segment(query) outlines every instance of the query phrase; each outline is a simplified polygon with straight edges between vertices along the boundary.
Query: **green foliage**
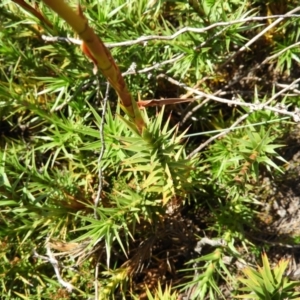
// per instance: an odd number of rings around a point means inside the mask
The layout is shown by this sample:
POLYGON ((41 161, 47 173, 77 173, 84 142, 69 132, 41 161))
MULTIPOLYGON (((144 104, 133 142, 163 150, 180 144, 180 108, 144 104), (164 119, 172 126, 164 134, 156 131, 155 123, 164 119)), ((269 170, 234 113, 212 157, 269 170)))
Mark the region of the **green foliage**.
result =
POLYGON ((229 276, 230 274, 228 270, 222 261, 221 257, 223 252, 218 249, 213 252, 196 259, 191 262, 194 266, 199 264, 201 262, 205 262, 203 267, 194 268, 190 270, 195 270, 196 273, 192 280, 189 281, 189 283, 184 285, 184 288, 194 291, 190 293, 191 299, 205 299, 206 295, 210 295, 210 299, 216 299, 217 295, 219 296, 223 295, 217 285, 216 274, 218 278, 220 269, 224 268, 224 270, 229 276))
POLYGON ((265 253, 262 256, 263 267, 258 267, 258 272, 252 268, 248 267, 243 269, 243 273, 248 277, 246 278, 238 278, 247 287, 239 289, 242 291, 251 293, 235 297, 237 298, 250 299, 276 299, 280 300, 287 299, 299 299, 300 293, 293 291, 295 287, 299 286, 300 283, 296 281, 290 281, 284 274, 288 265, 289 260, 285 259, 280 260, 276 266, 271 270, 270 264, 268 258, 265 253))
POLYGON ((155 296, 153 296, 149 290, 148 288, 146 292, 149 300, 176 300, 178 296, 175 291, 172 294, 170 287, 166 287, 164 291, 163 292, 162 288, 160 284, 158 284, 158 288, 155 294, 155 296))
MULTIPOLYGON (((249 127, 237 130, 232 134, 226 136, 214 144, 209 151, 213 151, 215 155, 207 159, 215 170, 215 178, 222 178, 227 181, 243 182, 253 179, 257 182, 259 174, 259 167, 263 164, 271 173, 272 169, 281 171, 279 167, 274 161, 274 159, 284 161, 284 159, 278 155, 275 149, 284 146, 279 144, 274 143, 278 136, 277 129, 278 124, 270 125, 267 130, 264 125, 260 126, 252 126, 251 120, 248 121, 249 127)), ((276 116, 262 112, 251 115, 251 119, 258 120, 265 120, 266 123, 278 118, 276 116)))
MULTIPOLYGON (((192 299, 221 299, 255 297, 250 291, 256 293, 256 299, 294 299, 296 284, 283 275, 288 261, 282 260, 273 270, 263 254, 263 266, 256 271, 248 267, 250 258, 258 257, 262 245, 250 239, 248 234, 255 226, 256 214, 262 205, 258 196, 263 175, 275 180, 285 171, 283 153, 284 138, 297 114, 300 99, 296 85, 282 92, 285 87, 298 78, 299 48, 299 16, 286 18, 245 49, 238 50, 276 19, 265 18, 244 22, 234 22, 241 19, 285 14, 297 6, 298 1, 279 1, 281 5, 271 2, 239 0, 225 1, 206 0, 200 1, 128 1, 85 1, 82 5, 89 23, 108 46, 123 73, 135 63, 137 73, 124 77, 135 98, 152 99, 200 97, 190 103, 160 107, 146 107, 141 110, 148 128, 140 134, 128 118, 123 116, 114 91, 106 92, 106 82, 100 75, 93 75, 92 66, 77 45, 64 41, 46 41, 41 37, 75 37, 70 28, 41 1, 36 1, 41 12, 53 25, 53 29, 11 0, 0 3, 0 268, 1 299, 94 299, 98 294, 98 299, 175 299, 188 296, 192 299), (214 248, 209 243, 198 253, 194 247, 204 236, 211 240, 222 239, 227 244, 214 248), (237 102, 229 104, 198 96, 201 92, 237 102), (247 266, 243 271, 248 278, 240 278, 238 266, 230 262, 237 260, 247 266), (211 138, 210 142, 198 153, 191 155, 196 148, 211 138), (61 280, 56 277, 54 258, 58 263, 61 280), (71 293, 64 287, 62 281, 73 285, 71 293), (151 36, 147 41, 133 42, 146 36, 151 36), (106 111, 103 104, 104 97, 108 100, 106 111), (110 45, 128 41, 129 45, 110 45), (236 57, 222 65, 232 54, 236 57), (173 79, 168 81, 161 73, 173 79), (241 282, 246 288, 238 289, 241 282)), ((74 9, 78 1, 69 1, 74 9)), ((26 1, 33 6, 35 1, 26 1)))

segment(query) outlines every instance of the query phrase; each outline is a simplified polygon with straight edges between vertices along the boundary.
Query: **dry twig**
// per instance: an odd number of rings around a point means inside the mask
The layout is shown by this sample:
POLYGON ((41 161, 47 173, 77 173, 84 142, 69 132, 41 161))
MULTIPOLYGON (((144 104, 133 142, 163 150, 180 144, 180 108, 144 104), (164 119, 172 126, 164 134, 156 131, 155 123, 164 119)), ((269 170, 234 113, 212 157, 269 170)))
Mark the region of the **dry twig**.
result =
MULTIPOLYGON (((97 195, 94 201, 94 216, 97 220, 98 219, 97 208, 98 207, 100 202, 101 202, 101 197, 103 186, 103 181, 104 183, 103 176, 103 171, 101 166, 101 162, 105 151, 104 130, 105 117, 108 98, 109 96, 109 92, 110 86, 109 82, 107 82, 107 86, 105 96, 103 100, 101 124, 99 126, 100 139, 101 143, 101 148, 100 153, 98 159, 98 167, 99 169, 98 174, 99 184, 98 188, 97 195)), ((100 99, 100 86, 99 77, 97 77, 98 79, 98 96, 100 99)))
POLYGON ((225 135, 232 130, 239 124, 247 118, 253 111, 258 110, 266 109, 277 113, 289 116, 293 118, 295 122, 300 122, 300 109, 296 108, 294 112, 289 111, 284 107, 280 105, 274 106, 270 106, 269 104, 285 92, 291 89, 294 89, 296 84, 300 82, 300 78, 295 80, 279 92, 272 96, 267 102, 263 103, 248 103, 240 101, 227 99, 218 97, 213 95, 210 95, 192 88, 164 74, 161 74, 157 77, 162 77, 167 79, 170 82, 187 90, 192 92, 200 97, 208 99, 206 102, 209 100, 213 100, 218 102, 225 103, 231 106, 233 105, 243 107, 249 107, 250 111, 242 116, 229 127, 222 132, 212 137, 198 147, 191 153, 187 157, 191 158, 195 155, 214 140, 221 137, 225 135))
MULTIPOLYGON (((168 36, 155 35, 145 36, 140 37, 136 39, 122 42, 114 43, 104 43, 107 48, 121 47, 126 46, 131 46, 137 44, 142 44, 146 45, 146 42, 154 40, 158 40, 165 41, 172 40, 184 33, 190 32, 197 33, 203 33, 217 27, 228 26, 243 23, 258 21, 263 21, 271 19, 277 19, 279 20, 275 25, 281 21, 286 18, 296 17, 300 17, 300 15, 295 14, 300 8, 295 9, 288 13, 283 15, 262 16, 254 17, 250 17, 242 19, 231 21, 223 22, 219 22, 215 23, 203 28, 184 27, 172 35, 168 36)), ((46 41, 50 42, 54 42, 61 41, 70 42, 74 44, 81 45, 81 40, 76 39, 72 38, 58 37, 53 37, 42 35, 42 38, 46 41)))

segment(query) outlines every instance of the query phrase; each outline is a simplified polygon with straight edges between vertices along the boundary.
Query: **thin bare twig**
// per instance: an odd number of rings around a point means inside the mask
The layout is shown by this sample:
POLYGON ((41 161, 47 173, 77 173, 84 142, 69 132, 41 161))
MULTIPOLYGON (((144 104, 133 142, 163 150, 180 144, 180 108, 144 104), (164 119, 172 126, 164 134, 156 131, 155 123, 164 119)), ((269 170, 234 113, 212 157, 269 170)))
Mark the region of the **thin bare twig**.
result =
POLYGON ((137 103, 140 108, 155 106, 172 105, 176 104, 180 104, 188 102, 192 102, 198 99, 196 98, 166 98, 164 99, 155 99, 143 100, 139 100, 137 103))
MULTIPOLYGON (((205 46, 208 42, 224 32, 228 27, 235 24, 248 22, 252 21, 262 21, 268 19, 275 19, 279 17, 280 21, 277 20, 269 26, 276 26, 275 22, 279 22, 285 18, 295 17, 299 17, 300 15, 291 14, 293 11, 284 15, 276 15, 264 17, 252 17, 226 22, 219 22, 208 26, 204 28, 197 28, 187 27, 183 28, 172 35, 168 36, 162 36, 154 35, 141 37, 135 40, 121 42, 119 43, 105 43, 105 47, 109 48, 127 46, 143 43, 145 46, 147 41, 156 40, 170 40, 174 39, 181 34, 188 32, 201 33, 205 32, 219 26, 226 26, 194 49, 196 50, 205 46)), ((149 67, 139 70, 133 69, 135 70, 130 69, 122 74, 124 76, 135 74, 147 73, 153 70, 158 69, 164 65, 173 63, 179 60, 185 56, 183 53, 163 62, 156 63, 149 67)), ((42 38, 46 41, 52 42, 63 41, 79 45, 81 45, 83 41, 76 39, 72 38, 56 37, 51 37, 43 35, 42 34, 42 38)), ((239 77, 235 82, 239 81, 243 77, 239 77)), ((244 47, 247 47, 247 44, 251 42, 250 40, 244 47)), ((186 117, 183 123, 189 118, 186 117)), ((254 36, 253 42, 256 40, 254 36)), ((238 51, 242 51, 243 47, 238 51)), ((274 56, 269 58, 271 59, 275 57, 274 56)), ((267 64, 267 61, 262 62, 267 64)), ((265 30, 270 30, 268 29, 266 28, 265 30)), ((213 94, 217 95, 218 93, 213 94)))
POLYGON ((71 293, 74 288, 74 286, 70 283, 64 280, 63 279, 60 274, 59 262, 58 261, 55 257, 52 252, 49 244, 47 242, 46 248, 47 252, 47 256, 43 256, 38 254, 34 249, 33 253, 34 257, 36 257, 48 262, 52 265, 59 283, 71 293))
POLYGON ((207 103, 209 102, 209 99, 206 99, 200 103, 192 108, 190 109, 189 110, 189 111, 185 113, 185 111, 182 115, 184 116, 181 122, 180 121, 180 125, 183 125, 194 113, 195 112, 202 107, 207 103))
POLYGON ((289 90, 293 90, 295 88, 296 82, 297 84, 300 80, 300 78, 298 78, 288 85, 287 85, 281 90, 272 96, 267 102, 263 103, 264 106, 267 106, 268 105, 278 97, 283 94, 287 91, 289 90))
POLYGON ((287 244, 279 242, 266 240, 267 239, 260 238, 254 235, 249 235, 249 237, 254 239, 255 240, 259 241, 275 246, 283 247, 288 248, 299 249, 300 247, 300 245, 287 244))
MULTIPOLYGON (((277 58, 278 57, 284 53, 285 52, 299 45, 300 45, 300 42, 296 42, 298 43, 295 43, 287 47, 275 54, 271 56, 266 58, 258 67, 258 68, 267 63, 273 59, 277 58)), ((251 70, 252 72, 255 70, 251 70)), ((296 8, 299 9, 299 8, 300 7, 296 8)))
POLYGON ((276 58, 281 55, 285 52, 291 49, 292 48, 293 48, 300 45, 300 42, 297 42, 287 47, 275 54, 265 59, 262 63, 262 64, 266 64, 266 63, 275 58, 276 58))
POLYGON ((159 63, 156 63, 153 65, 140 70, 129 70, 123 73, 122 72, 122 76, 124 76, 134 74, 139 74, 146 73, 153 70, 157 69, 164 65, 173 63, 179 60, 185 56, 185 54, 179 54, 181 55, 176 55, 176 56, 168 60, 163 61, 159 63))
MULTIPOLYGON (((237 24, 242 23, 257 21, 262 21, 270 19, 280 19, 280 21, 286 18, 299 17, 300 15, 294 14, 293 13, 299 10, 297 8, 289 13, 282 15, 262 16, 254 17, 250 17, 238 20, 229 21, 225 22, 219 22, 215 23, 203 28, 184 27, 172 35, 168 36, 155 35, 145 36, 140 37, 136 39, 122 42, 114 43, 104 43, 107 48, 121 47, 124 46, 131 46, 137 44, 145 43, 152 40, 172 40, 184 33, 190 32, 197 33, 203 33, 217 27, 222 26, 229 26, 237 24)), ((70 42, 74 44, 81 45, 81 40, 76 39, 72 38, 56 37, 51 37, 42 35, 42 39, 49 42, 54 42, 61 41, 70 42)))
MULTIPOLYGON (((300 42, 297 42, 285 48, 279 52, 273 55, 266 58, 263 62, 259 63, 258 63, 248 71, 248 74, 254 74, 254 72, 261 68, 264 65, 268 63, 272 60, 278 57, 284 53, 292 48, 296 47, 300 45, 300 42)), ((246 76, 243 75, 237 76, 234 80, 224 87, 224 89, 226 89, 231 86, 238 82, 246 76)), ((216 93, 213 94, 216 95, 216 93)))
POLYGON ((95 300, 98 300, 99 298, 99 293, 98 286, 99 288, 98 281, 99 271, 99 267, 100 265, 98 261, 95 267, 95 280, 94 284, 95 290, 95 300))
POLYGON ((248 117, 253 111, 258 110, 266 109, 274 112, 293 117, 295 122, 300 122, 300 110, 296 108, 294 112, 290 112, 284 107, 268 106, 273 101, 279 96, 288 90, 294 89, 296 83, 300 82, 300 78, 294 81, 279 92, 274 95, 267 102, 263 103, 248 103, 234 100, 230 100, 223 98, 218 97, 204 93, 189 87, 186 85, 164 74, 161 74, 157 77, 162 77, 167 79, 170 82, 185 89, 194 93, 195 94, 206 98, 205 102, 208 102, 208 100, 213 100, 218 102, 225 103, 232 105, 249 107, 250 111, 242 116, 231 125, 231 126, 220 133, 212 137, 198 147, 188 155, 188 158, 192 158, 195 155, 214 140, 221 137, 225 135, 232 130, 243 121, 248 118, 248 117))
POLYGON ((246 50, 251 45, 267 32, 274 27, 283 20, 284 20, 284 18, 294 14, 296 12, 300 10, 300 7, 297 7, 284 15, 280 17, 264 29, 262 31, 249 41, 242 47, 226 60, 220 67, 221 68, 225 66, 227 64, 242 52, 246 50))
MULTIPOLYGON (((263 103, 250 103, 233 100, 222 98, 212 95, 207 94, 198 90, 196 90, 164 74, 161 74, 156 77, 161 77, 165 78, 170 82, 178 86, 183 88, 188 91, 190 91, 199 96, 222 103, 228 104, 230 106, 235 106, 248 107, 253 109, 254 110, 261 110, 263 106, 263 108, 274 112, 277 113, 290 116, 294 119, 295 122, 299 122, 300 118, 299 109, 296 108, 294 112, 289 111, 285 108, 280 108, 273 106, 266 106, 265 107, 263 103)), ((293 86, 295 82, 294 82, 289 85, 293 88, 293 86)))
MULTIPOLYGON (((174 62, 178 61, 187 55, 184 53, 181 54, 176 56, 168 60, 163 61, 159 63, 156 63, 149 67, 139 70, 129 70, 124 73, 121 74, 124 76, 134 74, 138 74, 147 73, 153 70, 154 70, 158 69, 164 65, 169 64, 176 63, 174 62)), ((223 33, 228 27, 226 27, 221 30, 200 44, 201 45, 196 46, 194 50, 198 50, 198 49, 202 48, 219 35, 223 33)))
MULTIPOLYGON (((101 123, 99 126, 100 139, 101 143, 101 148, 100 153, 98 159, 98 166, 99 170, 98 172, 99 184, 98 188, 97 195, 94 201, 94 216, 97 220, 98 219, 97 206, 98 208, 100 201, 101 203, 101 196, 103 188, 103 184, 104 180, 103 175, 103 171, 101 166, 101 162, 105 151, 104 130, 106 108, 109 95, 110 85, 108 81, 107 84, 104 100, 103 98, 102 113, 101 123)), ((99 97, 100 89, 100 81, 98 76, 97 75, 98 81, 98 93, 99 97)))
MULTIPOLYGON (((300 42, 297 42, 285 48, 279 52, 273 55, 266 58, 263 62, 259 64, 259 63, 257 64, 248 71, 248 74, 253 73, 272 60, 278 57, 288 50, 297 46, 300 45, 300 42)), ((241 75, 237 77, 232 81, 224 87, 224 89, 228 89, 231 86, 238 82, 246 76, 243 75, 241 75)), ((220 94, 223 90, 221 89, 214 93, 215 96, 220 94)), ((277 83, 274 84, 277 85, 277 83)), ((297 89, 296 92, 297 94, 297 89)))
MULTIPOLYGON (((283 54, 285 52, 292 48, 296 47, 300 45, 300 41, 285 48, 279 52, 273 55, 266 58, 263 62, 259 64, 260 63, 257 64, 248 71, 248 74, 253 73, 272 60, 283 54)), ((184 116, 181 122, 181 126, 182 125, 199 109, 205 104, 209 101, 209 99, 205 99, 204 101, 196 106, 189 110, 188 111, 188 107, 186 110, 182 115, 184 116)), ((231 85, 232 86, 244 78, 245 78, 245 74, 242 74, 226 85, 224 88, 217 91, 213 94, 214 96, 221 95, 224 89, 228 89, 231 85)), ((297 95, 299 95, 300 93, 297 89, 293 89, 293 92, 297 95)), ((277 83, 275 83, 276 86, 281 86, 277 83)), ((294 95, 290 95, 288 96, 292 96, 294 95)))
POLYGON ((224 247, 228 245, 224 239, 210 239, 206 237, 205 237, 198 241, 195 248, 194 247, 194 251, 200 254, 201 254, 202 250, 202 249, 205 245, 209 245, 213 247, 224 247))
POLYGON ((231 126, 220 133, 210 138, 205 142, 191 152, 187 157, 189 159, 196 155, 199 152, 213 141, 216 139, 217 139, 224 136, 234 129, 235 129, 235 127, 246 119, 247 119, 251 112, 249 113, 247 113, 242 116, 231 125, 231 126))
MULTIPOLYGON (((76 45, 80 45, 82 44, 82 40, 77 39, 69 37, 61 37, 57 36, 55 37, 43 35, 41 35, 41 37, 44 41, 49 42, 64 42, 71 43, 76 45)), ((106 46, 108 45, 106 44, 105 44, 106 46)))

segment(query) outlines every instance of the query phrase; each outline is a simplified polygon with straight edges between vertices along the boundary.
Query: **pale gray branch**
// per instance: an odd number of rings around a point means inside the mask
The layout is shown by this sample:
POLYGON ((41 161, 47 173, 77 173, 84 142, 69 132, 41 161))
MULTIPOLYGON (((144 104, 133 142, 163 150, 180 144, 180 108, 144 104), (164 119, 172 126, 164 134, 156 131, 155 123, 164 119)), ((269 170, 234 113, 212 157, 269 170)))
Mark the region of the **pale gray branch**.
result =
MULTIPOLYGON (((100 135, 101 147, 100 153, 98 159, 98 167, 99 169, 98 174, 99 184, 97 194, 95 199, 94 200, 94 216, 97 220, 98 219, 97 206, 98 208, 100 201, 101 203, 101 196, 103 188, 104 179, 103 178, 103 172, 101 164, 105 150, 104 129, 105 120, 106 108, 109 95, 110 86, 109 82, 107 82, 107 86, 105 96, 103 100, 102 111, 101 124, 99 124, 99 131, 100 135)), ((98 82, 98 95, 100 99, 100 82, 98 82)))
MULTIPOLYGON (((299 17, 300 15, 294 14, 300 9, 299 7, 286 14, 282 15, 262 16, 254 17, 250 17, 242 19, 224 22, 219 22, 215 23, 203 28, 184 27, 172 35, 168 36, 155 35, 145 36, 140 37, 136 39, 122 42, 114 43, 104 43, 107 48, 121 47, 124 46, 131 46, 137 44, 145 43, 152 40, 172 40, 184 33, 190 32, 197 33, 203 33, 217 27, 222 26, 228 26, 237 24, 242 23, 258 21, 262 21, 270 19, 280 19, 278 23, 284 19, 294 17, 299 17)), ((54 42, 61 41, 70 42, 74 44, 81 45, 81 40, 76 39, 72 38, 58 37, 53 37, 42 35, 42 39, 49 42, 54 42)))
POLYGON ((55 257, 52 252, 49 244, 47 243, 46 249, 47 253, 47 256, 43 256, 38 254, 35 249, 33 252, 34 257, 36 257, 48 262, 51 264, 55 272, 58 282, 71 293, 74 288, 74 286, 70 283, 64 280, 63 279, 60 274, 59 262, 58 261, 55 257))
POLYGON ((277 19, 264 29, 258 34, 249 41, 231 56, 219 67, 221 68, 227 64, 228 62, 232 60, 238 55, 242 52, 246 50, 251 45, 267 32, 281 22, 283 19, 292 15, 296 12, 300 10, 300 7, 298 7, 294 9, 282 16, 277 19))

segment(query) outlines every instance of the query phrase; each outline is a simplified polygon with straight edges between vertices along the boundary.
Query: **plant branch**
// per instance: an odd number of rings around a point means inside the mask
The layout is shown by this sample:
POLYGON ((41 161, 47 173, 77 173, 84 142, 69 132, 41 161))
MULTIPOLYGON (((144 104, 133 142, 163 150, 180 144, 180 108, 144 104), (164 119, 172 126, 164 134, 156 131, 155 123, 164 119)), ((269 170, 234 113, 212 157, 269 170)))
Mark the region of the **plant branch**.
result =
MULTIPOLYGON (((99 126, 100 139, 101 143, 101 148, 100 153, 98 159, 98 169, 99 167, 98 176, 99 184, 98 188, 97 195, 94 201, 94 215, 95 219, 98 219, 97 206, 98 208, 100 201, 101 203, 101 197, 103 186, 104 179, 103 176, 103 171, 101 166, 101 162, 106 148, 105 149, 104 130, 105 118, 107 103, 109 95, 110 85, 108 81, 107 84, 104 100, 103 98, 102 112, 101 123, 99 126)), ((100 98, 100 84, 98 76, 98 95, 100 98)))
POLYGON ((79 36, 82 41, 81 48, 84 53, 94 64, 94 71, 100 70, 116 91, 119 97, 122 110, 127 114, 134 123, 140 133, 142 132, 146 125, 137 106, 136 102, 129 91, 127 86, 121 73, 111 54, 102 41, 95 33, 93 29, 89 25, 87 18, 84 15, 80 4, 76 13, 66 2, 59 0, 43 0, 43 2, 59 15, 62 19, 66 21, 79 36))
POLYGON ((168 60, 162 61, 164 62, 156 63, 149 67, 147 67, 141 70, 129 70, 123 73, 122 75, 124 76, 133 74, 137 74, 148 73, 148 72, 159 68, 164 65, 173 63, 179 60, 185 56, 186 55, 182 53, 182 54, 176 56, 168 60))
POLYGON ((167 79, 170 82, 185 89, 194 93, 195 94, 206 98, 205 103, 209 101, 207 100, 212 100, 230 105, 234 105, 244 107, 249 107, 250 111, 242 116, 231 125, 231 126, 220 133, 210 138, 205 142, 203 143, 189 154, 187 158, 191 158, 194 156, 200 151, 214 140, 218 138, 222 137, 228 133, 232 130, 249 116, 253 111, 265 109, 268 110, 285 115, 287 115, 293 118, 295 122, 300 122, 300 109, 296 108, 294 112, 291 112, 281 105, 277 106, 269 106, 269 104, 286 91, 294 88, 296 83, 300 82, 300 78, 295 80, 279 92, 273 95, 267 102, 263 103, 248 103, 234 100, 230 100, 223 98, 218 97, 201 92, 175 80, 164 74, 161 74, 157 77, 162 77, 167 79))
MULTIPOLYGON (((254 110, 260 110, 263 108, 280 114, 287 115, 293 118, 295 122, 299 122, 300 120, 300 109, 296 108, 294 112, 289 111, 285 108, 279 108, 275 106, 264 105, 263 103, 250 103, 233 100, 222 98, 212 95, 207 94, 198 90, 192 88, 164 74, 161 74, 157 76, 157 78, 161 77, 165 78, 170 82, 178 86, 183 88, 188 91, 190 91, 197 95, 202 97, 222 103, 228 104, 230 106, 234 105, 235 106, 248 107, 253 109, 254 110)), ((299 81, 300 81, 300 79, 297 79, 288 86, 293 87, 294 87, 294 84, 299 81)))
POLYGON ((250 44, 251 45, 267 32, 281 22, 286 17, 288 17, 292 15, 296 12, 300 10, 300 7, 297 7, 284 15, 280 17, 264 29, 258 34, 249 41, 242 47, 226 60, 219 68, 221 68, 225 66, 232 60, 236 57, 242 52, 249 48, 250 44))
POLYGON ((217 239, 213 240, 206 237, 205 237, 198 241, 194 249, 194 251, 200 254, 201 254, 202 250, 202 248, 206 245, 210 245, 212 247, 224 247, 228 245, 224 239, 217 239))
POLYGON ((34 249, 33 253, 34 257, 36 257, 48 262, 52 265, 59 283, 71 293, 74 288, 74 286, 70 283, 66 281, 64 281, 60 274, 59 263, 57 259, 55 257, 52 252, 49 244, 47 243, 46 249, 47 251, 47 256, 43 256, 38 254, 34 249))
MULTIPOLYGON (((296 17, 300 17, 300 15, 292 14, 293 10, 292 12, 284 15, 275 15, 263 17, 264 16, 258 17, 250 17, 238 20, 231 21, 225 22, 219 22, 215 23, 203 28, 184 27, 172 35, 168 36, 155 35, 143 36, 136 39, 122 42, 114 43, 104 43, 107 48, 121 47, 126 46, 130 46, 138 44, 144 44, 145 47, 148 41, 157 40, 166 41, 174 39, 182 34, 190 32, 195 33, 203 33, 220 26, 229 26, 241 23, 251 22, 258 21, 262 21, 270 19, 280 19, 279 22, 286 18, 296 17)), ((78 45, 81 45, 82 41, 77 39, 72 38, 58 37, 50 37, 42 34, 42 38, 46 41, 51 42, 63 41, 67 42, 71 42, 78 45)))
POLYGON ((196 155, 199 152, 213 141, 220 138, 224 136, 234 129, 238 125, 246 119, 247 119, 251 112, 249 113, 247 113, 242 116, 237 120, 228 128, 225 129, 220 133, 210 138, 205 142, 201 144, 188 155, 187 158, 189 159, 196 155))

